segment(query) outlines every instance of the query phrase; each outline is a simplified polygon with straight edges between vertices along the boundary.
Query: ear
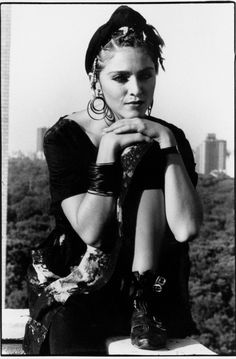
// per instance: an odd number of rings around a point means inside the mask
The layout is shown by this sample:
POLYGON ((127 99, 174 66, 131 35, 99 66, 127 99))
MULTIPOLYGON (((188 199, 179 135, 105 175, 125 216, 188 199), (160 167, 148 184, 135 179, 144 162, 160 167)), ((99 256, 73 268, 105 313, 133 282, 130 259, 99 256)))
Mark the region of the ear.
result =
POLYGON ((90 86, 93 92, 94 93, 99 90, 101 90, 101 86, 99 80, 94 81, 95 79, 94 80, 94 75, 91 71, 88 75, 89 77, 90 86))
POLYGON ((97 80, 95 84, 95 90, 98 91, 102 91, 101 85, 99 80, 97 80))
POLYGON ((94 92, 95 88, 94 76, 92 72, 91 71, 88 75, 91 89, 92 89, 94 92))
POLYGON ((92 82, 93 74, 92 72, 89 72, 88 75, 90 83, 92 82))

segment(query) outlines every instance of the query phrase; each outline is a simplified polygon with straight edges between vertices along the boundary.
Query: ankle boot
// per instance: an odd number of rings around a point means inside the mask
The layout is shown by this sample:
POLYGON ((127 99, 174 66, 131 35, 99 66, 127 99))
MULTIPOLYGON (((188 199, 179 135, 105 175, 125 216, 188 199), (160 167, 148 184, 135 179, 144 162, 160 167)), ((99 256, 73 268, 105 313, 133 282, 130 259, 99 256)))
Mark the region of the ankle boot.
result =
POLYGON ((137 272, 133 272, 133 312, 131 320, 131 332, 130 336, 132 345, 133 345, 141 349, 146 349, 153 350, 165 347, 167 336, 166 331, 157 315, 153 315, 154 304, 158 305, 157 301, 157 297, 162 290, 162 286, 164 285, 166 280, 162 277, 158 276, 155 281, 155 275, 150 271, 140 274, 137 272))

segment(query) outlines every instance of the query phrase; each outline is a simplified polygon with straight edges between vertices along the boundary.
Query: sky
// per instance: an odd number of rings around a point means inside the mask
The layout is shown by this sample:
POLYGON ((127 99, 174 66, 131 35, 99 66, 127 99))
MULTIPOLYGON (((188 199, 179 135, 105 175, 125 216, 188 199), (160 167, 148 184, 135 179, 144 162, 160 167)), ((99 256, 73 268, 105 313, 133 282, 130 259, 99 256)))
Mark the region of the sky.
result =
MULTIPOLYGON (((233 176, 234 148, 234 12, 233 3, 136 4, 126 3, 141 13, 149 23, 155 26, 166 43, 163 53, 166 71, 159 70, 152 114, 174 124, 183 129, 193 149, 205 139, 208 133, 215 133, 218 139, 227 140, 227 148, 230 154, 227 163, 227 173, 233 176)), ((85 108, 91 96, 88 79, 83 65, 88 42, 98 27, 108 20, 111 14, 119 5, 110 3, 104 4, 90 4, 11 4, 11 29, 9 113, 9 154, 19 151, 28 153, 36 151, 36 132, 38 127, 50 127, 62 116, 85 108)))

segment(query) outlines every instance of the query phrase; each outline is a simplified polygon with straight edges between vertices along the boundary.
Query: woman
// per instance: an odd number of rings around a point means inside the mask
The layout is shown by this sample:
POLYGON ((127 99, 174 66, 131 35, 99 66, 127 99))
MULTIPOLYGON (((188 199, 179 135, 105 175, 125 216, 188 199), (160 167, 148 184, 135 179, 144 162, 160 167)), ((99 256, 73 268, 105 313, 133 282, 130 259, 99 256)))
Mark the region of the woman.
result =
POLYGON ((52 207, 56 220, 56 227, 45 243, 33 252, 33 263, 29 270, 30 306, 30 319, 26 327, 24 346, 26 352, 32 354, 80 354, 82 345, 87 341, 94 344, 96 339, 100 344, 108 336, 130 333, 131 343, 139 348, 154 349, 164 347, 168 336, 182 337, 196 332, 189 308, 187 287, 189 270, 188 245, 187 241, 197 236, 201 221, 201 208, 195 188, 197 180, 191 148, 182 131, 173 125, 151 116, 154 92, 159 66, 163 67, 161 49, 164 43, 157 31, 137 12, 126 6, 121 6, 112 15, 108 22, 99 28, 93 36, 87 50, 85 64, 90 81, 93 96, 86 109, 61 118, 45 135, 44 147, 49 170, 52 207))

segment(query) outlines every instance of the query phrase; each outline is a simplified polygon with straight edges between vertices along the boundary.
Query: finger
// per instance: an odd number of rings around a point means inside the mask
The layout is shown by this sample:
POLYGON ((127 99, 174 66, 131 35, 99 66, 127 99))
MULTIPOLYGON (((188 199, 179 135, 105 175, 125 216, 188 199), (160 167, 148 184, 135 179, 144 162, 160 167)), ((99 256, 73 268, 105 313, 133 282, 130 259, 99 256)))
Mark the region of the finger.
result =
POLYGON ((140 142, 144 141, 147 142, 152 142, 153 140, 148 136, 142 135, 144 134, 137 133, 136 136, 137 136, 137 140, 140 142))
POLYGON ((103 130, 105 133, 114 131, 115 130, 125 125, 129 125, 133 126, 134 125, 138 126, 142 126, 144 125, 142 120, 138 118, 132 118, 130 119, 121 119, 117 121, 113 124, 108 127, 104 128, 103 130))
POLYGON ((125 125, 121 126, 113 131, 113 132, 117 134, 121 133, 125 133, 125 132, 129 133, 136 132, 141 133, 145 135, 147 135, 146 130, 146 125, 142 123, 138 122, 139 123, 132 123, 128 125, 125 125))
POLYGON ((139 132, 136 125, 134 124, 130 124, 132 125, 124 125, 120 127, 115 129, 113 132, 117 134, 126 133, 132 133, 139 132))
POLYGON ((117 121, 117 122, 113 124, 108 127, 104 128, 103 131, 105 133, 111 132, 120 127, 126 124, 127 123, 123 120, 121 120, 117 121))
POLYGON ((151 142, 152 140, 149 136, 145 136, 145 135, 139 133, 135 133, 135 134, 130 135, 131 137, 134 142, 151 142))
POLYGON ((102 130, 103 133, 108 133, 113 131, 113 129, 112 125, 108 127, 107 127, 102 130))

